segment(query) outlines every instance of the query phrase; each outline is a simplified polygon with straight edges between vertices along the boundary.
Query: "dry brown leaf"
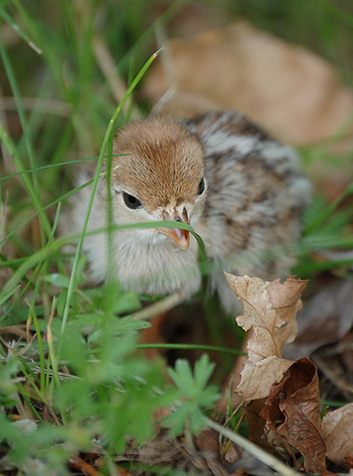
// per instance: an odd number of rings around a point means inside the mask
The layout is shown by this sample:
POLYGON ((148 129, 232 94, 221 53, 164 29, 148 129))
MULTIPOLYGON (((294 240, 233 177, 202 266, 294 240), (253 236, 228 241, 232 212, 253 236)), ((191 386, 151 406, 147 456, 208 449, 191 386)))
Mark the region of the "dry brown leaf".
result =
POLYGON ((260 414, 264 406, 265 398, 260 400, 254 400, 248 403, 245 407, 245 417, 248 424, 249 440, 263 448, 267 450, 268 452, 273 453, 273 446, 272 441, 267 440, 264 436, 264 432, 266 421, 260 414))
MULTIPOLYGON (((75 456, 70 458, 69 462, 69 466, 70 466, 83 472, 83 474, 87 475, 88 476, 103 476, 103 473, 100 472, 81 458, 77 456, 75 456)), ((124 476, 128 475, 127 471, 124 475, 124 476)))
POLYGON ((327 451, 326 454, 330 460, 339 465, 344 463, 346 457, 353 457, 353 403, 352 403, 326 414, 322 421, 322 434, 325 441, 327 451))
POLYGON ((349 457, 345 457, 345 465, 348 466, 349 472, 350 475, 351 473, 352 468, 353 470, 353 457, 347 456, 349 457))
POLYGON ((224 476, 228 476, 229 474, 223 465, 220 457, 219 444, 219 433, 212 429, 207 429, 202 431, 199 435, 194 438, 194 442, 199 458, 194 458, 194 463, 198 468, 202 470, 203 474, 207 474, 208 470, 210 470, 211 475, 224 476), (199 459, 198 464, 196 464, 196 459, 199 459))
POLYGON ((325 461, 326 449, 321 429, 319 387, 319 380, 316 366, 310 359, 304 358, 291 365, 285 373, 281 382, 273 386, 264 408, 261 412, 261 416, 267 420, 267 425, 270 430, 284 437, 290 445, 294 446, 302 455, 304 459, 304 467, 306 471, 322 474, 331 474, 326 469, 325 461))
POLYGON ((296 313, 301 307, 300 296, 308 282, 290 277, 283 284, 277 279, 271 283, 265 282, 259 278, 239 277, 225 273, 230 286, 244 307, 244 314, 237 317, 237 323, 245 330, 253 329, 253 335, 248 342, 248 356, 241 374, 241 380, 236 391, 247 401, 267 397, 273 384, 280 381, 284 373, 293 362, 281 358, 282 347, 295 338, 297 328, 295 318, 296 313))
POLYGON ((341 129, 350 116, 353 106, 353 93, 341 83, 336 72, 327 62, 316 55, 302 48, 288 44, 268 33, 257 29, 245 22, 239 22, 223 28, 205 31, 193 37, 171 39, 168 53, 171 61, 165 62, 171 66, 165 71, 163 60, 159 60, 153 65, 145 84, 144 93, 155 103, 173 86, 177 91, 163 106, 163 112, 183 117, 187 117, 212 110, 235 108, 247 114, 281 139, 293 144, 303 144, 328 138, 341 129))
POLYGON ((125 453, 116 456, 115 461, 119 463, 125 462, 140 463, 141 469, 134 470, 135 475, 146 475, 146 465, 158 467, 168 472, 181 470, 184 474, 195 474, 199 473, 205 476, 227 476, 229 474, 220 456, 219 451, 218 439, 219 434, 210 429, 204 430, 201 434, 194 438, 190 439, 190 435, 179 436, 178 438, 172 439, 167 430, 163 429, 158 434, 156 438, 141 446, 137 446, 134 441, 130 441, 127 446, 125 453))
POLYGON ((331 279, 330 283, 324 287, 305 303, 304 309, 299 313, 297 319, 299 327, 299 331, 295 341, 285 348, 284 357, 296 360, 305 356, 310 356, 313 351, 326 344, 334 342, 338 342, 348 333, 352 326, 353 322, 353 315, 352 311, 353 303, 353 281, 342 279, 331 279))
POLYGON ((274 356, 253 364, 246 362, 241 373, 241 380, 236 390, 236 393, 243 397, 244 401, 247 402, 263 398, 269 395, 270 390, 273 384, 278 382, 282 377, 285 372, 292 363, 292 361, 278 358, 274 356))

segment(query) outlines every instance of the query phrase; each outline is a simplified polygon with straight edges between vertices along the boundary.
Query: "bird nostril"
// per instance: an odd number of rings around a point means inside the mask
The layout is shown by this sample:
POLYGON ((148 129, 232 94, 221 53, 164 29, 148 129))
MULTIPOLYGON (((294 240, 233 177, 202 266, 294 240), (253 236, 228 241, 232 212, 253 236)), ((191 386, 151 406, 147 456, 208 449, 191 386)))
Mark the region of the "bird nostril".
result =
POLYGON ((170 213, 164 210, 162 213, 162 216, 163 220, 168 221, 172 221, 189 223, 188 219, 188 215, 185 206, 182 212, 178 211, 175 209, 170 213))

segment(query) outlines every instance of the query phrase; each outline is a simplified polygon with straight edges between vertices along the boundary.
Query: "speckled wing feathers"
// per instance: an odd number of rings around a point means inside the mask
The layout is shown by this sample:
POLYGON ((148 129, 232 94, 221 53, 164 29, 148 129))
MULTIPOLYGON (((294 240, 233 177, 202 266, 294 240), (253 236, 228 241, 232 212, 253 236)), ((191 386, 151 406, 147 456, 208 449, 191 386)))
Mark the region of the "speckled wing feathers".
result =
MULTIPOLYGON (((205 174, 208 184, 208 194, 202 222, 197 230, 203 236, 209 257, 220 261, 220 267, 234 273, 261 277, 268 280, 287 275, 294 260, 287 253, 279 251, 276 259, 267 259, 266 250, 295 241, 301 234, 301 215, 310 198, 311 188, 309 180, 298 171, 298 156, 293 149, 274 140, 255 124, 251 122, 245 117, 233 111, 219 113, 211 113, 183 123, 200 139, 205 155, 205 174), (239 259, 242 254, 247 256, 243 260, 239 259)), ((213 288, 217 290, 224 308, 229 312, 237 311, 237 304, 221 272, 212 277, 213 288)))
POLYGON ((204 223, 207 222, 208 233, 205 233, 209 253, 212 257, 225 256, 241 250, 259 249, 293 240, 301 233, 300 216, 310 197, 310 183, 298 170, 298 156, 292 148, 281 144, 270 137, 261 129, 240 114, 231 111, 222 113, 211 113, 185 122, 188 128, 199 137, 203 147, 206 159, 205 175, 209 185, 206 206, 204 212, 204 223))

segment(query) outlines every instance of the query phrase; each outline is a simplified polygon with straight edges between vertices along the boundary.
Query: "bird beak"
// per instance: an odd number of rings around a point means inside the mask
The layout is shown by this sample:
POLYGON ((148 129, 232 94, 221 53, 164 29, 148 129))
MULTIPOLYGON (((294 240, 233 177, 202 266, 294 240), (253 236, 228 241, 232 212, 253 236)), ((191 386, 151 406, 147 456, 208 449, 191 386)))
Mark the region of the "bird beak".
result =
MULTIPOLYGON (((184 251, 187 251, 189 244, 189 231, 181 229, 175 228, 160 228, 155 229, 170 239, 184 251)), ((172 213, 165 211, 162 212, 163 220, 168 221, 175 221, 183 223, 189 224, 189 221, 186 209, 184 208, 182 214, 175 209, 174 209, 172 213)))

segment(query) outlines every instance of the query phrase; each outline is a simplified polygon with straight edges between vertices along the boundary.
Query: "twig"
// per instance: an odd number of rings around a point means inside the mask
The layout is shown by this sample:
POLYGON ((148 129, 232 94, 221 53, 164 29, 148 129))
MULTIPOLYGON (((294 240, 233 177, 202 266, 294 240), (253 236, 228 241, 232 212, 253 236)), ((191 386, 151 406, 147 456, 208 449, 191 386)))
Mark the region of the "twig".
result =
POLYGON ((168 40, 163 24, 157 20, 155 28, 156 41, 159 48, 163 48, 163 52, 161 55, 161 59, 165 76, 166 84, 169 86, 167 90, 163 95, 157 102, 153 107, 150 115, 153 116, 158 114, 165 109, 168 104, 173 98, 177 92, 177 86, 175 70, 172 57, 168 45, 168 40))
POLYGON ((217 423, 207 418, 207 425, 239 446, 250 453, 257 459, 279 473, 283 476, 301 476, 298 472, 289 467, 269 453, 268 453, 258 446, 236 433, 234 433, 228 429, 223 427, 217 423))
POLYGON ((171 309, 182 302, 186 299, 186 295, 182 292, 178 292, 152 305, 147 308, 137 312, 132 315, 132 320, 146 320, 150 319, 156 315, 160 314, 171 309))
POLYGON ((10 325, 12 326, 7 326, 0 329, 0 334, 7 333, 19 336, 19 337, 23 337, 27 342, 27 338, 28 336, 26 330, 24 330, 22 326, 18 325, 10 325))
MULTIPOLYGON (((72 110, 71 106, 67 103, 63 101, 53 99, 43 98, 22 97, 21 100, 23 104, 24 109, 32 111, 33 110, 40 112, 44 114, 48 114, 60 116, 65 117, 70 117, 72 110)), ((17 106, 14 97, 2 96, 1 100, 2 104, 2 109, 6 110, 10 110, 17 111, 17 106)))
POLYGON ((69 465, 76 469, 77 469, 81 471, 88 476, 105 476, 100 472, 96 470, 96 469, 81 458, 74 456, 69 459, 69 465))
POLYGON ((334 371, 329 368, 321 357, 313 355, 312 359, 318 367, 323 373, 329 381, 339 389, 344 392, 348 392, 353 395, 353 386, 351 385, 346 381, 342 378, 338 377, 337 376, 334 371))
MULTIPOLYGON (((96 34, 93 40, 93 49, 97 63, 106 79, 112 95, 115 99, 118 105, 126 93, 127 89, 125 82, 121 77, 111 54, 107 46, 100 35, 96 34)), ((132 118, 139 118, 141 116, 136 108, 133 108, 132 118)), ((129 109, 129 104, 130 99, 122 107, 123 112, 127 113, 129 109)))

